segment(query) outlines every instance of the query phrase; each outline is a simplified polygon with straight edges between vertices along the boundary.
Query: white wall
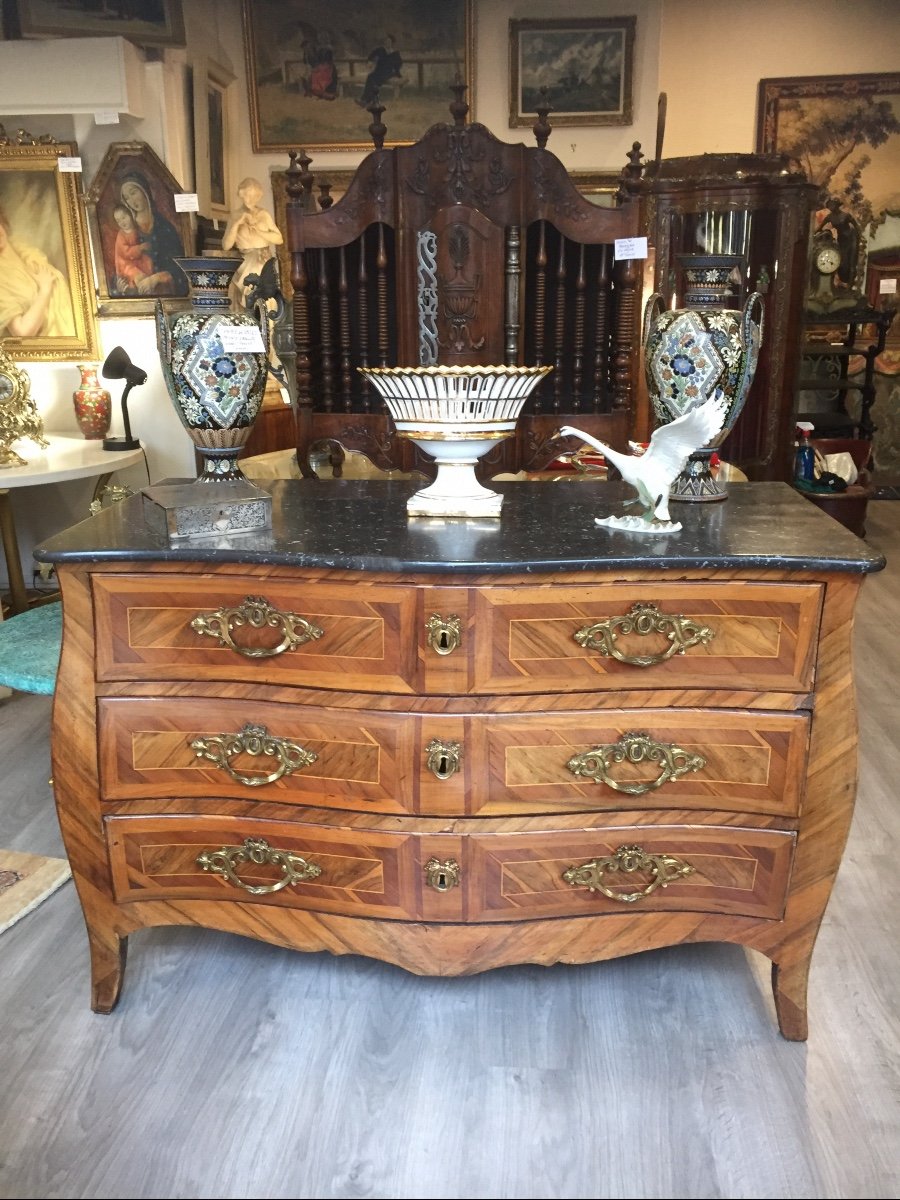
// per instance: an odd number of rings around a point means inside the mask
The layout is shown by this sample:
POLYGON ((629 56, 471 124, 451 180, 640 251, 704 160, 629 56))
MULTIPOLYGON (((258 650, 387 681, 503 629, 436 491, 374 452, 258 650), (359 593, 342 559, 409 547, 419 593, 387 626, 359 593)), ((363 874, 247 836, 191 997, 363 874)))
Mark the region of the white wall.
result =
MULTIPOLYGON (((474 117, 507 141, 531 141, 530 130, 508 127, 508 21, 513 18, 635 15, 637 19, 633 122, 630 126, 555 128, 548 145, 570 169, 618 171, 635 139, 650 157, 655 147, 658 93, 667 92, 668 110, 664 151, 667 156, 755 149, 757 83, 763 77, 897 70, 900 65, 900 0, 554 0, 476 0, 474 117)), ((187 73, 196 54, 207 56, 236 76, 230 91, 229 170, 233 188, 244 175, 255 175, 268 190, 270 171, 287 167, 284 154, 255 154, 252 148, 240 0, 185 0, 187 49, 165 50, 162 60, 145 63, 145 115, 140 121, 126 116, 118 126, 95 125, 91 116, 65 116, 66 80, 51 81, 61 101, 59 117, 3 116, 7 129, 20 127, 78 142, 88 186, 110 142, 135 138, 149 142, 188 191, 194 187, 187 73)), ((194 452, 167 396, 160 369, 151 319, 108 319, 100 322, 100 357, 120 343, 149 374, 148 383, 132 392, 130 408, 133 430, 146 445, 153 479, 194 474, 194 452)), ((35 541, 85 516, 92 484, 73 483, 13 494, 26 574, 31 574, 30 550, 35 541)), ((48 430, 78 434, 70 395, 80 378, 74 364, 26 364, 48 430)), ((363 156, 357 152, 316 152, 312 172, 353 168, 363 156)), ((72 54, 72 72, 84 71, 77 55, 72 54)), ((364 135, 369 114, 361 113, 361 130, 364 135)))
POLYGON ((763 78, 900 71, 900 0, 681 0, 663 0, 659 86, 669 97, 664 154, 672 157, 710 152, 747 152, 756 150, 756 102, 758 82, 763 78))

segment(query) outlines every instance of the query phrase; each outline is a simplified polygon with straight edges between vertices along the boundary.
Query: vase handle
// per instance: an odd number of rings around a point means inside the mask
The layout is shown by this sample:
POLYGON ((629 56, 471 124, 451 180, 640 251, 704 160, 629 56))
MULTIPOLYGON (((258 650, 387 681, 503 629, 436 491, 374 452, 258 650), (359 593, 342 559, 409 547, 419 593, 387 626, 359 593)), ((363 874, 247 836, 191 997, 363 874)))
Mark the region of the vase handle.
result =
POLYGON ((742 337, 745 345, 749 345, 750 337, 750 329, 753 319, 753 309, 757 310, 758 314, 757 325, 761 344, 764 328, 764 319, 765 309, 762 295, 757 290, 748 296, 743 309, 742 320, 742 337))
POLYGON ((646 350, 651 327, 665 309, 665 300, 661 293, 655 292, 648 299, 644 313, 642 336, 642 346, 646 350))

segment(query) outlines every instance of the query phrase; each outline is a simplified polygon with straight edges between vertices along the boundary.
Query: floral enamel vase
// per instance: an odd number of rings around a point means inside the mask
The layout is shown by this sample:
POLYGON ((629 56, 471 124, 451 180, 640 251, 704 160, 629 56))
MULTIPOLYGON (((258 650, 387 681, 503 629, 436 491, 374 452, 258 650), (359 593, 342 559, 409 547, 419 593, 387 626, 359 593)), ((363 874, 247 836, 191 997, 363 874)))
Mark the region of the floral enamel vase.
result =
POLYGON ((720 390, 729 400, 724 423, 718 435, 691 456, 670 490, 673 500, 724 500, 727 491, 714 477, 709 466, 713 452, 722 445, 744 407, 757 366, 763 331, 762 295, 755 292, 748 297, 742 310, 700 306, 683 309, 667 310, 659 292, 651 296, 645 309, 643 333, 644 371, 651 403, 659 424, 666 424, 706 401, 720 390))
POLYGON ((269 329, 264 305, 258 308, 257 316, 233 312, 227 288, 242 259, 210 256, 176 259, 190 285, 190 308, 167 312, 159 300, 156 307, 157 339, 163 372, 170 396, 183 425, 204 461, 200 481, 218 482, 244 479, 236 460, 249 437, 263 400, 268 369, 269 329))

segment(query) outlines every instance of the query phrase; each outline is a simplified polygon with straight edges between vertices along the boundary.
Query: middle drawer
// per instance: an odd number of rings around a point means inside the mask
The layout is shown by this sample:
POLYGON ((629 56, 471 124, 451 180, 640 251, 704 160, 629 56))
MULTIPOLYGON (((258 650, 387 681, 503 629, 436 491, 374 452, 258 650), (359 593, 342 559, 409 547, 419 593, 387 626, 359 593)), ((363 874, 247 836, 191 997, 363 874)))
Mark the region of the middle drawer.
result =
POLYGON ((806 713, 655 709, 558 712, 538 714, 416 714, 197 697, 117 698, 99 700, 101 786, 104 800, 219 796, 331 807, 348 810, 440 816, 493 816, 635 808, 706 809, 795 817, 800 811, 809 725, 806 713))

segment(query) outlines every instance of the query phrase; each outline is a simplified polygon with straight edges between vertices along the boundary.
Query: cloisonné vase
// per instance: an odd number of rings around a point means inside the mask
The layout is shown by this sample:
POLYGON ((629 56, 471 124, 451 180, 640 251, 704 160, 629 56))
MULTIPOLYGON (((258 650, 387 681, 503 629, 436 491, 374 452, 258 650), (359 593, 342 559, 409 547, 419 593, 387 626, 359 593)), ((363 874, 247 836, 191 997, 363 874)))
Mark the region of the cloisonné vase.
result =
POLYGON ((77 366, 81 376, 80 384, 73 392, 73 401, 76 418, 81 432, 86 439, 103 439, 109 431, 111 423, 111 394, 98 380, 99 363, 84 363, 77 366))
POLYGON ((710 399, 719 390, 728 400, 723 428, 708 444, 692 454, 671 488, 671 499, 709 501, 726 499, 726 488, 713 476, 709 462, 732 429, 743 408, 756 370, 763 332, 762 296, 755 291, 747 299, 742 310, 706 307, 666 310, 661 293, 652 294, 645 309, 643 332, 644 368, 651 403, 659 424, 668 423, 710 399))
POLYGON ((175 259, 188 280, 190 308, 166 312, 160 300, 156 307, 157 342, 168 391, 181 421, 204 461, 199 481, 220 482, 244 479, 236 459, 249 438, 263 400, 269 361, 269 327, 264 304, 257 307, 257 316, 232 311, 228 285, 243 259, 209 256, 175 259), (242 338, 252 338, 261 349, 238 349, 242 338), (258 340, 248 330, 258 330, 258 340))

